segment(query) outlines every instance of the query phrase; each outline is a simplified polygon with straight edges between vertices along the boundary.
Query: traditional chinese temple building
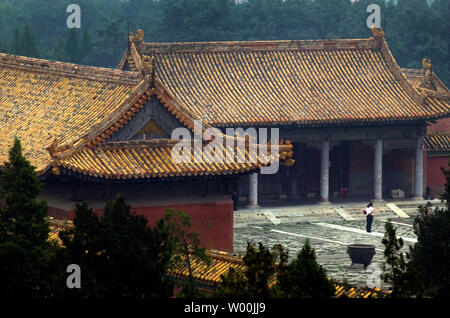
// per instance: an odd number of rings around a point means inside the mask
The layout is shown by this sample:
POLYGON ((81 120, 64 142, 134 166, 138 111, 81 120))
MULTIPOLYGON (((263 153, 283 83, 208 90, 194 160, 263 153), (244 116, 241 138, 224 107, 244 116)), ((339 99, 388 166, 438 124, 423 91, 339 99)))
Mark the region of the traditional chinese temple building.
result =
POLYGON ((407 197, 422 197, 426 186, 424 175, 424 139, 429 125, 449 115, 449 91, 433 72, 431 63, 426 59, 423 70, 408 70, 400 68, 393 57, 384 38, 384 32, 373 29, 373 35, 367 39, 335 40, 183 43, 145 43, 139 35, 131 37, 130 46, 120 64, 120 69, 140 71, 145 59, 153 64, 156 84, 166 87, 183 107, 224 132, 230 127, 275 127, 280 129, 280 136, 293 142, 296 163, 290 167, 283 166, 276 175, 251 175, 250 179, 241 176, 240 191, 252 205, 264 200, 275 200, 309 198, 327 202, 333 197, 342 196, 382 199, 389 198, 393 189, 401 189, 407 197))
MULTIPOLYGON (((409 75, 397 65, 389 50, 382 31, 374 29, 371 37, 366 39, 185 43, 148 43, 143 41, 143 32, 130 36, 129 46, 116 70, 0 54, 0 162, 7 161, 7 152, 15 136, 20 138, 26 156, 37 169, 45 184, 42 196, 47 198, 51 208, 50 215, 60 218, 71 218, 77 201, 87 200, 100 214, 106 201, 118 193, 124 193, 134 210, 153 221, 163 216, 166 206, 190 213, 203 245, 220 250, 233 251, 233 205, 230 194, 237 188, 247 204, 255 205, 266 200, 313 200, 327 202, 338 196, 374 199, 388 198, 392 189, 402 189, 409 197, 422 197, 427 184, 424 178, 426 157, 424 147, 432 147, 425 138, 428 125, 449 116, 450 108, 448 90, 442 88, 430 65, 424 63, 425 73, 411 71, 409 75), (254 163, 210 163, 206 161, 188 164, 175 164, 170 156, 174 141, 170 139, 173 129, 183 127, 193 130, 193 120, 202 120, 206 127, 216 127, 226 134, 226 128, 278 128, 280 138, 292 141, 294 158, 289 164, 281 165, 277 174, 260 175, 261 159, 254 163), (413 74, 428 79, 415 83, 413 74)), ((281 148, 290 153, 292 148, 281 148)))
MULTIPOLYGON (((427 154, 424 166, 426 187, 427 189, 426 198, 437 198, 443 191, 446 180, 442 172, 441 168, 448 168, 450 157, 450 118, 444 118, 432 122, 427 128, 427 133, 424 139, 424 144, 427 154)), ((408 69, 402 69, 408 81, 418 92, 430 95, 434 95, 437 100, 445 100, 449 94, 448 89, 445 85, 433 72, 430 64, 427 65, 428 60, 423 60, 424 67, 422 70, 408 69)))

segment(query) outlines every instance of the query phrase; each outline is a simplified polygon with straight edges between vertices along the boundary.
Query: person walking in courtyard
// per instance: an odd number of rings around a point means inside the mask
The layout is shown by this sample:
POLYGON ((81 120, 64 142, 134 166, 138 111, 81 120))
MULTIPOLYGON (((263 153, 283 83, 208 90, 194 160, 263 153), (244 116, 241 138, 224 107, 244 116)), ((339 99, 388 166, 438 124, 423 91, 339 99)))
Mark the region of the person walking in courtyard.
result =
POLYGON ((366 231, 369 233, 371 233, 371 228, 373 220, 373 216, 374 210, 372 202, 370 202, 367 206, 365 212, 366 210, 366 231))

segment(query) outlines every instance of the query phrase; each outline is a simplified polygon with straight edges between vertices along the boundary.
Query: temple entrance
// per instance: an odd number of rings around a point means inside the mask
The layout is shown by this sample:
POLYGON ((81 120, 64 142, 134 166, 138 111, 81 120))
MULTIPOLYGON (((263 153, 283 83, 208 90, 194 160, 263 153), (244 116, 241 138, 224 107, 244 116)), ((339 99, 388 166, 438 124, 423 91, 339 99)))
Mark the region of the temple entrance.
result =
POLYGON ((350 141, 342 141, 341 143, 333 148, 330 153, 330 197, 345 197, 349 195, 349 180, 350 158, 350 141))
MULTIPOLYGON (((258 205, 282 206, 300 203, 314 204, 323 201, 339 202, 364 201, 394 198, 406 198, 414 196, 415 186, 415 156, 419 153, 413 149, 414 141, 408 141, 403 143, 386 140, 371 140, 354 140, 328 141, 329 159, 322 158, 323 145, 320 141, 302 142, 293 142, 295 164, 288 166, 280 165, 279 170, 276 174, 270 175, 258 174, 257 179, 258 205), (328 162, 328 175, 322 171, 322 162, 328 162), (327 184, 326 190, 321 191, 322 184, 327 184), (380 180, 377 184, 375 176, 377 172, 380 180), (380 158, 382 163, 376 162, 375 158, 380 158), (322 194, 328 194, 324 200, 322 194)), ((248 176, 241 176, 239 189, 240 201, 244 206, 248 201, 249 185, 248 176)))

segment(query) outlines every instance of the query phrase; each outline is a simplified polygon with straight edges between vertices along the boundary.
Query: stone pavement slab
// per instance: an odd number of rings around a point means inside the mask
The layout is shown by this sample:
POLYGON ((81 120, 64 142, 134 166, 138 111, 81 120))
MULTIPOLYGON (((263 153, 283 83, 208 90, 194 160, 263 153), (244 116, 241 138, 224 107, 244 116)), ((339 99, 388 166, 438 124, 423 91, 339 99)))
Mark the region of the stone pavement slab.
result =
POLYGON ((335 211, 347 221, 352 221, 356 219, 354 218, 341 207, 339 209, 338 207, 335 211))
POLYGON ((262 213, 269 219, 269 220, 272 224, 276 225, 281 223, 282 222, 278 219, 277 218, 270 210, 267 210, 262 213))
MULTIPOLYGON (((326 227, 311 223, 289 224, 251 226, 234 229, 234 241, 235 253, 244 255, 248 241, 255 243, 261 242, 265 245, 271 247, 276 244, 282 244, 288 251, 291 259, 295 257, 307 239, 311 240, 311 245, 315 249, 318 262, 326 268, 328 276, 341 281, 346 278, 349 283, 364 287, 374 277, 372 271, 361 268, 352 268, 350 259, 347 253, 347 245, 354 244, 370 244, 375 246, 376 252, 372 261, 372 268, 378 269, 377 275, 381 274, 381 266, 384 261, 384 246, 381 242, 382 237, 377 235, 366 235, 365 230, 365 219, 359 219, 352 221, 346 221, 341 219, 326 223, 338 225, 337 227, 326 227), (350 228, 361 231, 348 231, 341 228, 350 228)), ((401 224, 396 224, 397 235, 413 239, 417 239, 411 226, 413 219, 407 219, 393 218, 393 221, 401 224)), ((384 234, 385 221, 375 217, 372 226, 373 231, 384 234)), ((408 247, 412 242, 405 241, 403 252, 408 251, 408 247)), ((387 289, 388 285, 381 281, 381 287, 387 289)))
POLYGON ((409 215, 407 214, 395 204, 393 203, 387 203, 386 206, 388 207, 401 218, 409 218, 409 215))
MULTIPOLYGON (((379 232, 375 232, 373 231, 369 233, 367 231, 356 228, 348 227, 340 225, 335 224, 321 223, 313 223, 315 224, 326 227, 333 228, 341 230, 348 231, 356 233, 374 236, 384 237, 384 233, 379 232)), ((417 239, 408 237, 398 236, 398 238, 402 238, 404 240, 403 241, 415 243, 417 242, 417 239)))

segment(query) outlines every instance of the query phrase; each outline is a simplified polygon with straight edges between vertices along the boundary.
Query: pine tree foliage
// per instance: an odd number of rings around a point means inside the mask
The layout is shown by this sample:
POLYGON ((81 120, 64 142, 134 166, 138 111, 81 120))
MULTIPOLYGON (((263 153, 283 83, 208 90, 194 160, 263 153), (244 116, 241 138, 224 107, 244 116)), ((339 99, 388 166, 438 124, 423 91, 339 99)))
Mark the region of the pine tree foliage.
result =
POLYGON ((391 283, 394 297, 439 297, 446 298, 450 296, 450 214, 449 209, 450 187, 450 169, 442 169, 446 179, 445 190, 442 197, 446 204, 446 208, 432 208, 430 203, 418 207, 419 214, 414 221, 414 231, 417 236, 417 242, 414 246, 410 246, 405 259, 402 253, 403 241, 396 238, 395 229, 391 223, 385 224, 386 232, 384 240, 386 264, 383 275, 385 281, 391 283))
POLYGON ((36 201, 37 197, 41 188, 41 184, 33 166, 29 163, 23 155, 20 141, 16 138, 13 146, 9 152, 9 161, 5 163, 0 175, 0 296, 44 296, 49 292, 47 288, 48 270, 47 266, 53 252, 53 245, 48 241, 49 227, 46 217, 48 208, 46 201, 36 201))
POLYGON ((146 218, 131 212, 129 205, 121 195, 112 200, 107 203, 102 217, 97 216, 86 203, 79 204, 75 212, 74 227, 61 233, 60 236, 65 247, 60 254, 60 264, 66 266, 70 264, 79 264, 82 274, 82 288, 77 290, 63 290, 63 295, 77 297, 122 297, 141 298, 168 297, 172 295, 173 285, 165 275, 172 253, 168 232, 163 227, 162 221, 153 228, 149 227, 146 218))
POLYGON ((288 252, 280 245, 275 245, 271 250, 260 243, 257 248, 249 242, 247 246, 247 250, 243 259, 245 266, 245 270, 240 270, 231 268, 227 274, 221 276, 222 281, 220 286, 215 292, 215 296, 221 298, 295 298, 331 298, 334 294, 334 289, 333 282, 327 277, 325 269, 317 263, 315 252, 307 239, 302 249, 294 260, 288 263, 288 252))

